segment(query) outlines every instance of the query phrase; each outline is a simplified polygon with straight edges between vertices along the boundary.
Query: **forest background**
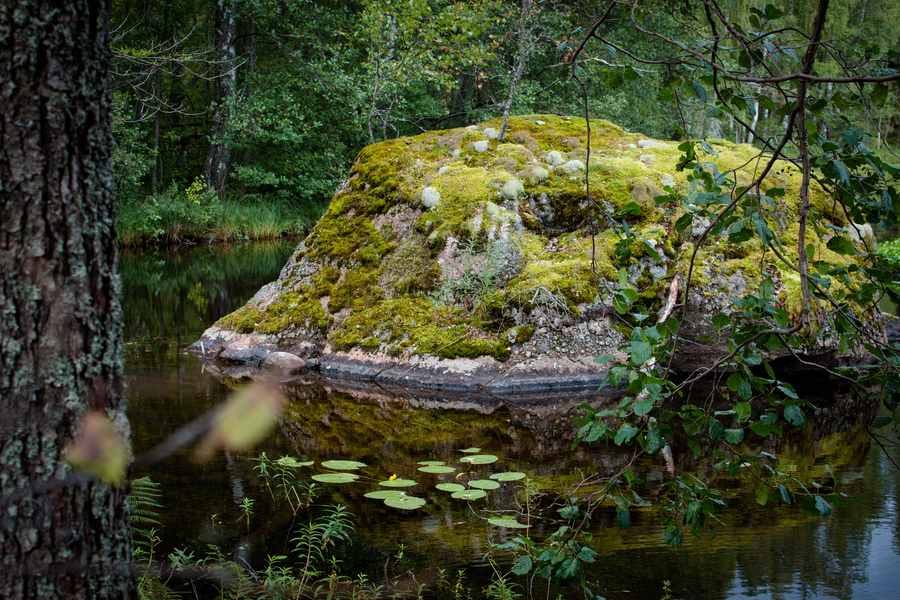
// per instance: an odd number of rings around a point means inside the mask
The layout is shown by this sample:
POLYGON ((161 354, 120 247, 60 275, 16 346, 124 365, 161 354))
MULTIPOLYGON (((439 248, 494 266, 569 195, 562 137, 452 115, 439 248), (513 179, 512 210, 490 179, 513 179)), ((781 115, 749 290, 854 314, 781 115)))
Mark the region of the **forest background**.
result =
MULTIPOLYGON (((115 0, 112 9, 115 164, 120 240, 128 244, 162 240, 263 238, 305 231, 318 218, 362 146, 386 139, 481 122, 512 113, 583 114, 582 91, 573 80, 569 59, 608 3, 579 0, 472 0, 464 3, 441 0, 206 0, 115 0)), ((750 143, 783 130, 785 117, 754 100, 732 115, 704 110, 683 64, 668 59, 657 65, 640 64, 608 45, 579 63, 579 77, 588 87, 587 108, 591 118, 606 118, 627 129, 660 139, 721 138, 750 143), (682 110, 674 111, 667 99, 677 94, 682 110)), ((832 3, 824 36, 865 53, 889 52, 900 46, 900 0, 841 0, 832 3)), ((900 143, 896 85, 881 85, 861 103, 839 107, 843 118, 873 137, 872 149, 887 158, 900 143)), ((615 7, 598 34, 614 38, 640 55, 663 58, 672 52, 663 42, 636 33, 628 17, 630 4, 615 7)), ((816 7, 815 0, 780 1, 785 24, 808 32, 816 7)), ((665 14, 640 13, 647 27, 691 44, 692 31, 665 14)), ((733 22, 747 22, 756 4, 745 0, 724 0, 718 3, 733 22)), ((817 62, 819 73, 839 72, 832 57, 823 55, 817 62)))

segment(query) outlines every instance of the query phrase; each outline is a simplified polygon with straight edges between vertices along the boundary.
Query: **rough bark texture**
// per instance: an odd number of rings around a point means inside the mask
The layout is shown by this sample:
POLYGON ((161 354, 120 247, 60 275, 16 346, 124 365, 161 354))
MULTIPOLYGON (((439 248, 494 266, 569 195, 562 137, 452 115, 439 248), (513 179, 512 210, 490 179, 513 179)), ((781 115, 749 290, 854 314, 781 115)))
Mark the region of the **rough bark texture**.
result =
POLYGON ((216 0, 216 65, 214 83, 214 105, 212 117, 211 141, 206 160, 205 173, 208 186, 220 194, 224 192, 227 172, 230 162, 230 150, 226 140, 229 126, 231 98, 235 95, 236 81, 236 17, 234 3, 230 0, 216 0))
POLYGON ((20 0, 0 4, 0 247, 0 470, 0 598, 135 598, 125 492, 73 471, 63 458, 86 411, 105 411, 127 435, 123 398, 121 323, 110 162, 109 106, 105 81, 108 64, 108 6, 101 1, 77 0, 61 3, 20 0))

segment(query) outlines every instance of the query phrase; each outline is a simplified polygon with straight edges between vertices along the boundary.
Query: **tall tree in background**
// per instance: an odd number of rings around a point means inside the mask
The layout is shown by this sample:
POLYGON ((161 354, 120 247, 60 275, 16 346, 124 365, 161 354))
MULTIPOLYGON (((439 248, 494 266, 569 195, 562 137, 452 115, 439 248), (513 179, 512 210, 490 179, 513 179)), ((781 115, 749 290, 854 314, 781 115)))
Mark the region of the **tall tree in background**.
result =
POLYGON ((121 317, 111 178, 109 111, 106 82, 109 59, 107 3, 89 0, 49 3, 21 0, 0 5, 0 264, 0 511, 0 598, 131 598, 136 596, 131 563, 131 535, 127 516, 125 492, 72 469, 66 461, 67 451, 103 455, 106 442, 120 443, 127 430, 123 401, 121 317), (71 445, 80 428, 96 443, 86 448, 71 445))
POLYGON ((237 69, 236 52, 236 41, 237 23, 235 3, 231 0, 217 0, 215 9, 216 55, 215 75, 213 81, 214 90, 213 99, 212 125, 210 133, 211 142, 207 154, 204 175, 209 187, 221 195, 224 190, 231 154, 227 139, 229 127, 231 104, 235 94, 237 69))

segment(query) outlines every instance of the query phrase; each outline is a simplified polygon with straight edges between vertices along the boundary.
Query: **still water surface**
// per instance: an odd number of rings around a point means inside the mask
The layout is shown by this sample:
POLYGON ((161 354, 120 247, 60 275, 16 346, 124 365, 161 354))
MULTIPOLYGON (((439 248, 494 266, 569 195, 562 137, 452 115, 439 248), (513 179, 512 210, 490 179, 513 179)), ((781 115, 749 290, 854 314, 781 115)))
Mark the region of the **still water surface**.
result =
MULTIPOLYGON (((203 463, 194 462, 190 447, 135 475, 148 475, 163 485, 162 552, 184 547, 202 556, 209 544, 259 565, 265 555, 283 553, 292 514, 272 504, 254 469, 259 451, 271 457, 290 455, 302 460, 354 459, 369 464, 360 483, 347 486, 321 485, 317 505, 341 502, 356 514, 353 544, 338 553, 350 573, 365 572, 377 581, 387 568, 393 581, 435 584, 438 566, 454 579, 460 568, 477 598, 491 573, 486 558, 492 544, 506 542, 514 534, 485 524, 486 511, 515 503, 518 487, 506 484, 473 509, 433 488, 441 476, 417 473, 417 461, 442 460, 457 466, 461 448, 477 446, 501 460, 469 473, 473 477, 506 470, 524 471, 543 494, 532 510, 544 509, 544 519, 531 533, 539 538, 554 529, 552 501, 587 473, 612 471, 629 459, 619 448, 570 450, 576 408, 560 405, 543 410, 499 402, 487 406, 457 402, 451 410, 415 395, 360 397, 314 385, 297 385, 287 391, 291 402, 281 426, 254 452, 222 453, 203 463), (362 496, 393 474, 420 482, 412 493, 429 501, 421 511, 399 511, 362 496), (249 525, 240 517, 243 498, 257 500, 249 525), (402 544, 403 559, 395 559, 402 544)), ((824 518, 807 518, 797 506, 760 508, 754 502, 751 488, 727 480, 728 505, 714 539, 686 541, 680 549, 667 549, 653 511, 635 511, 629 531, 616 528, 614 510, 602 511, 595 517, 594 546, 600 554, 588 576, 595 589, 610 599, 662 597, 663 581, 670 581, 673 598, 882 599, 900 597, 900 475, 860 426, 819 438, 800 431, 779 450, 799 478, 822 478, 827 463, 837 472, 841 490, 855 495, 861 501, 824 518)), ((261 285, 275 279, 293 247, 289 242, 235 247, 123 253, 120 264, 125 296, 126 365, 135 452, 139 457, 179 428, 222 402, 234 390, 203 371, 199 361, 183 352, 212 322, 243 304, 261 285)), ((663 463, 651 460, 638 464, 638 476, 648 481, 641 494, 653 500, 657 483, 667 477, 663 463)), ((581 596, 572 586, 558 591, 565 597, 581 596)), ((704 477, 717 477, 710 466, 700 466, 704 477)), ((506 566, 510 559, 499 552, 495 560, 506 566)))

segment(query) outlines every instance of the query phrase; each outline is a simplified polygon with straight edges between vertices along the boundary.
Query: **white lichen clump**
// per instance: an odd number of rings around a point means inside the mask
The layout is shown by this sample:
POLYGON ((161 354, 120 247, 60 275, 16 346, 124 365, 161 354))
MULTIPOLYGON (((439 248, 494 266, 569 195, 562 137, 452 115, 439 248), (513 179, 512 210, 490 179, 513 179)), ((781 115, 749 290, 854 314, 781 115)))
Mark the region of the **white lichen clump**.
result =
POLYGON ((569 173, 573 173, 580 170, 582 171, 585 170, 585 164, 579 160, 575 159, 569 161, 562 165, 562 169, 569 173))
POLYGON ((542 182, 546 180, 549 175, 549 171, 543 167, 539 166, 535 166, 528 171, 527 177, 535 182, 542 182))
POLYGON ((484 128, 483 134, 489 139, 497 139, 499 136, 499 132, 493 128, 489 127, 485 129, 484 128))
POLYGON ((505 199, 512 200, 524 193, 524 185, 520 179, 513 177, 506 181, 501 188, 500 191, 501 196, 505 199))
POLYGON ((439 191, 432 187, 427 187, 422 190, 421 199, 422 205, 426 208, 431 209, 440 206, 440 202, 441 196, 439 191))
POLYGON ((486 152, 489 147, 489 142, 486 140, 481 140, 474 143, 473 147, 476 152, 486 152))
POLYGON ((545 160, 549 164, 553 166, 561 166, 566 162, 560 152, 554 150, 548 153, 545 160))

